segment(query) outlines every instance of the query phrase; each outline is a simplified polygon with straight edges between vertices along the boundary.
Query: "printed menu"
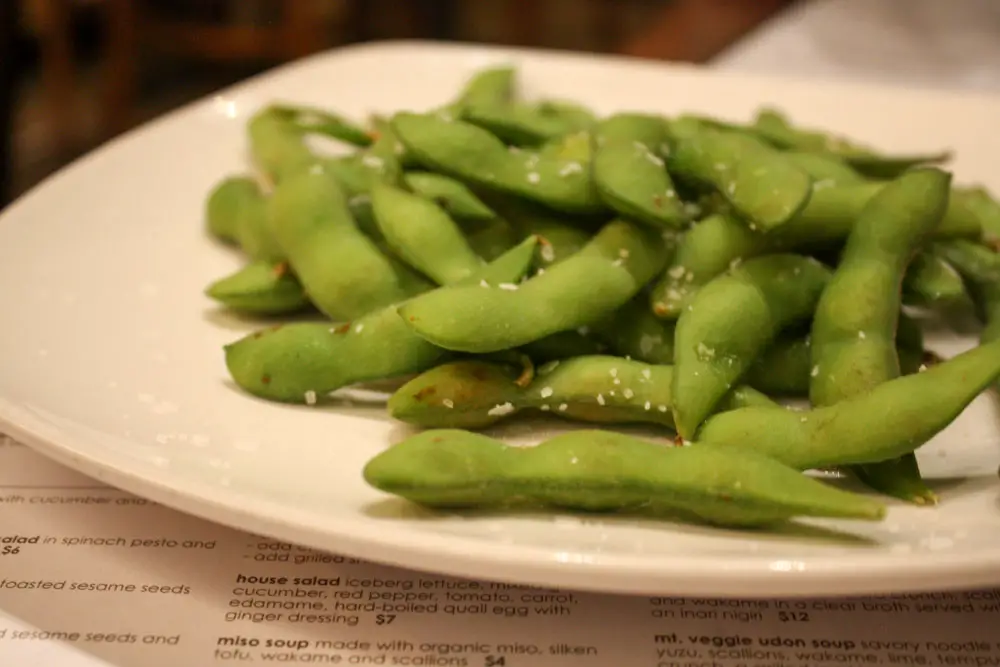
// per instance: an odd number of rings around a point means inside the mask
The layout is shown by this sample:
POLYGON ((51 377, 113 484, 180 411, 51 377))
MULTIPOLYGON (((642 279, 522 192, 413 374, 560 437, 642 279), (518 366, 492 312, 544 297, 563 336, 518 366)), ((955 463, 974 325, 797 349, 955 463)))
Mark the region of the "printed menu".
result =
POLYGON ((1000 667, 1000 590, 957 591, 839 599, 735 599, 617 596, 453 578, 391 568, 252 535, 193 518, 97 482, 54 463, 10 439, 0 435, 0 665, 7 667, 191 667, 237 664, 375 665, 405 667, 820 667, 850 665, 1000 667))

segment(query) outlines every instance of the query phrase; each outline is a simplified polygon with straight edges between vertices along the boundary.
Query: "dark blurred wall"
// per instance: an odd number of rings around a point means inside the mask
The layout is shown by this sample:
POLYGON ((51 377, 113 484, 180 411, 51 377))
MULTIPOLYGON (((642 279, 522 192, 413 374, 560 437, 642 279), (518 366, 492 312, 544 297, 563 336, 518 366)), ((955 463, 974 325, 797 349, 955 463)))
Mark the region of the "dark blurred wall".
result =
POLYGON ((19 24, 18 16, 20 3, 16 1, 0 0, 0 207, 4 206, 12 196, 13 138, 13 120, 15 92, 17 81, 16 69, 19 58, 17 52, 17 28, 19 24))

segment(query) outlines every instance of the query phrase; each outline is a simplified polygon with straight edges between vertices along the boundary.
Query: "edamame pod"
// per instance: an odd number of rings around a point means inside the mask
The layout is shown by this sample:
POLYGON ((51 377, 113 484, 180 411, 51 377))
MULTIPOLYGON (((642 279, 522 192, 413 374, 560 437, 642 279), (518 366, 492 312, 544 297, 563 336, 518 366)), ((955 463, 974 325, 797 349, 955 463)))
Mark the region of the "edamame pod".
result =
POLYGON ((259 186, 253 179, 242 176, 233 176, 225 179, 215 186, 209 196, 206 207, 206 222, 209 232, 221 240, 235 244, 253 260, 277 262, 283 259, 284 253, 268 228, 266 218, 267 201, 259 186))
POLYGON ((920 250, 914 257, 907 268, 903 283, 903 301, 908 304, 928 307, 945 306, 967 302, 969 297, 961 276, 949 262, 934 252, 927 250, 920 250))
POLYGON ((393 116, 392 126, 399 139, 413 156, 427 167, 477 187, 519 196, 568 213, 588 213, 601 212, 606 208, 593 185, 588 168, 578 160, 564 159, 550 153, 524 151, 512 152, 498 139, 487 131, 474 125, 456 120, 446 120, 434 115, 403 112, 393 116))
POLYGON ((749 135, 702 126, 697 130, 676 138, 667 159, 667 165, 670 172, 679 178, 711 188, 727 201, 751 229, 767 233, 786 223, 805 207, 812 193, 812 180, 808 174, 778 151, 749 135))
POLYGON ((434 202, 396 187, 382 183, 375 183, 371 190, 371 199, 375 220, 386 242, 393 252, 412 267, 432 279, 439 285, 451 284, 462 280, 473 274, 483 264, 483 260, 470 247, 457 224, 434 202))
POLYGON ((483 435, 455 429, 437 429, 416 434, 373 457, 364 467, 363 478, 374 488, 426 506, 442 508, 552 506, 590 511, 626 511, 640 508, 723 526, 755 526, 782 522, 798 516, 831 517, 878 521, 884 517, 885 507, 870 498, 838 489, 753 453, 708 447, 668 447, 618 433, 598 430, 585 430, 559 435, 535 446, 515 447, 483 435))
POLYGON ((298 280, 289 270, 286 263, 275 264, 267 261, 255 261, 245 266, 235 273, 214 282, 204 291, 206 295, 231 309, 252 314, 271 315, 290 314, 303 310, 309 306, 310 302, 298 280))
POLYGON ((813 179, 813 190, 834 186, 865 183, 868 179, 855 170, 845 161, 834 155, 798 150, 790 150, 783 152, 786 158, 813 179))
MULTIPOLYGON (((705 283, 726 270, 730 265, 765 253, 814 250, 837 247, 849 236, 855 222, 867 203, 886 186, 881 182, 816 188, 805 208, 789 222, 767 234, 753 233, 728 210, 720 210, 696 223, 683 233, 671 262, 651 292, 651 307, 660 318, 675 319, 705 283)), ((943 218, 932 233, 934 238, 977 237, 980 232, 979 222, 962 199, 951 196, 943 218)))
POLYGON ((665 264, 667 251, 658 234, 640 226, 619 220, 608 224, 578 253, 519 285, 509 284, 496 287, 462 286, 449 287, 427 294, 424 298, 401 305, 399 311, 409 326, 419 335, 432 343, 451 350, 475 353, 483 353, 518 347, 552 334, 587 325, 627 303, 665 264))
POLYGON ((674 356, 676 369, 673 380, 674 416, 678 434, 692 441, 701 424, 713 411, 718 402, 742 377, 758 357, 785 327, 809 319, 830 277, 830 270, 812 258, 788 254, 775 254, 752 259, 713 280, 704 287, 677 321, 674 356))
POLYGON ((659 152, 668 139, 666 123, 661 116, 631 113, 619 113, 606 118, 594 128, 593 179, 599 193, 608 206, 624 217, 659 228, 668 227, 680 227, 687 219, 684 208, 659 152))
MULTIPOLYGON (((761 354, 748 371, 744 380, 746 384, 768 395, 804 398, 808 398, 812 366, 809 333, 789 332, 779 336, 769 348, 761 354)), ((896 345, 902 374, 916 373, 923 362, 924 351, 922 331, 918 322, 901 312, 896 335, 896 345)))
POLYGON ((277 185, 269 203, 269 227, 285 253, 288 262, 310 299, 320 311, 335 320, 351 320, 390 304, 397 303, 425 289, 425 285, 413 282, 357 228, 351 216, 339 184, 333 176, 320 167, 296 174, 277 185))
POLYGON ((552 106, 537 104, 519 104, 499 105, 489 104, 487 105, 469 105, 463 110, 462 119, 486 130, 505 143, 516 146, 535 147, 569 133, 585 129, 590 125, 591 119, 578 114, 565 114, 554 112, 552 106))
POLYGON ((794 126, 785 114, 773 108, 763 108, 758 111, 752 128, 762 137, 777 147, 789 149, 807 150, 835 155, 844 160, 860 173, 873 178, 892 179, 914 167, 944 162, 951 157, 950 151, 912 155, 888 155, 879 153, 855 141, 826 132, 794 126))
POLYGON ((303 134, 278 110, 268 106, 256 112, 247 122, 247 129, 252 159, 256 166, 273 185, 279 183, 291 175, 307 169, 322 161, 305 143, 303 134))
MULTIPOLYGON (((551 362, 539 368, 534 380, 524 388, 516 382, 519 372, 517 367, 476 360, 461 360, 442 364, 417 376, 394 393, 388 404, 389 414, 396 419, 425 428, 451 428, 482 429, 524 411, 547 412, 564 419, 595 423, 618 424, 654 424, 673 429, 671 406, 671 384, 673 369, 670 365, 648 364, 607 355, 587 355, 551 362)), ((723 410, 750 405, 773 404, 770 399, 747 387, 739 387, 727 394, 719 409, 723 410)))
POLYGON ((465 234, 466 241, 475 254, 487 261, 491 261, 516 245, 519 240, 532 236, 531 234, 519 234, 517 230, 503 218, 497 218, 480 225, 476 229, 468 230, 465 234))
POLYGON ((521 236, 536 235, 542 239, 539 249, 539 262, 542 267, 549 267, 573 255, 585 246, 593 238, 593 233, 580 227, 579 221, 569 222, 562 216, 536 205, 514 198, 501 196, 490 199, 491 205, 509 224, 521 236))
POLYGON ((444 113, 461 115, 464 109, 470 106, 501 106, 509 103, 516 97, 517 71, 513 66, 506 64, 500 64, 481 68, 473 72, 455 99, 443 108, 444 113))
POLYGON ((933 249, 950 262, 963 277, 974 305, 976 314, 985 326, 980 333, 980 343, 986 343, 1000 338, 1000 255, 986 247, 963 240, 935 243, 933 249))
MULTIPOLYGON (((332 391, 361 382, 394 378, 427 369, 447 358, 448 353, 416 336, 397 315, 395 307, 389 305, 350 322, 337 325, 310 322, 281 325, 253 333, 224 347, 226 366, 236 384, 252 395, 275 401, 295 403, 315 403, 332 391)), ((518 280, 528 271, 538 239, 529 238, 492 263, 482 267, 479 273, 469 280, 482 280, 492 283, 518 280)))
POLYGON ((658 319, 648 308, 648 295, 641 293, 610 315, 599 320, 589 327, 595 337, 603 341, 614 354, 653 364, 673 364, 674 346, 675 326, 674 322, 658 319))
POLYGON ((498 216, 474 193, 462 183, 452 178, 429 171, 408 171, 402 175, 403 182, 410 191, 434 202, 457 220, 475 222, 486 222, 494 219, 498 216))
POLYGON ((712 415, 701 428, 696 445, 728 446, 753 450, 801 470, 880 463, 911 454, 953 422, 977 396, 1000 377, 1000 340, 994 340, 933 365, 921 372, 899 376, 876 385, 866 392, 853 395, 831 405, 800 411, 779 407, 749 407, 712 415))
MULTIPOLYGON (((813 363, 809 394, 812 405, 818 407, 832 405, 849 397, 871 391, 873 387, 900 375, 900 364, 895 342, 898 317, 902 303, 900 286, 911 258, 942 218, 948 201, 951 177, 945 172, 930 168, 921 168, 906 173, 890 183, 871 200, 854 226, 832 277, 817 305, 811 331, 811 356, 813 363)), ((880 491, 919 503, 934 502, 934 494, 921 482, 915 461, 901 463, 881 463, 855 470, 859 477, 880 491)))
POLYGON ((372 135, 362 127, 353 121, 343 116, 326 109, 303 105, 280 104, 274 104, 269 107, 270 111, 285 119, 292 125, 304 133, 321 134, 358 147, 366 147, 372 144, 373 140, 372 135))

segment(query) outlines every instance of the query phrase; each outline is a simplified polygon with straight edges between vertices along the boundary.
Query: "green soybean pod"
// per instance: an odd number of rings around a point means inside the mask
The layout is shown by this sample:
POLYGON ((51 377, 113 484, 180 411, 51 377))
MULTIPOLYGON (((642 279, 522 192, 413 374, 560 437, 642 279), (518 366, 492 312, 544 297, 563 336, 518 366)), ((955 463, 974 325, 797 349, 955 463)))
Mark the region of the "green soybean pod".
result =
POLYGON ((666 259, 667 251, 657 235, 647 228, 618 219, 608 224, 582 249, 574 255, 519 285, 503 285, 498 287, 456 286, 434 291, 418 301, 402 304, 399 309, 403 318, 416 333, 430 342, 450 350, 475 353, 487 353, 521 346, 549 335, 586 325, 612 312, 626 303, 661 269, 666 259))
POLYGON ((790 150, 784 152, 785 157, 812 178, 814 190, 832 186, 866 183, 868 179, 854 169, 845 161, 834 155, 800 150, 790 150))
POLYGON ((805 207, 812 193, 813 182, 810 176, 779 151, 747 134, 703 127, 675 139, 667 160, 668 171, 678 178, 712 188, 727 201, 751 229, 767 233, 786 223, 805 207))
MULTIPOLYGON (((779 335, 772 345, 754 362, 744 379, 746 384, 768 395, 802 398, 808 398, 812 365, 811 352, 811 341, 807 331, 790 330, 779 335)), ((896 336, 896 346, 900 361, 901 372, 905 374, 916 373, 923 362, 924 348, 922 331, 918 322, 901 311, 896 336)))
POLYGON ((892 179, 914 167, 944 162, 950 158, 951 151, 940 151, 932 153, 908 155, 890 155, 881 153, 848 138, 809 128, 795 127, 785 114, 773 108, 767 107, 758 110, 752 129, 770 143, 781 148, 807 150, 831 154, 841 158, 859 172, 871 178, 892 179))
POLYGON ((295 105, 284 103, 276 103, 269 106, 270 111, 285 119, 292 125, 304 133, 324 135, 358 147, 366 147, 372 144, 373 140, 372 135, 357 123, 344 116, 326 109, 305 105, 295 105))
POLYGON ((544 268, 550 267, 575 254, 590 242, 594 233, 583 228, 579 220, 569 220, 564 216, 517 198, 501 196, 489 198, 491 205, 507 222, 511 229, 521 236, 537 235, 542 239, 539 248, 539 264, 544 268))
POLYGON ((354 223, 337 180, 321 167, 296 174, 277 185, 269 203, 269 226, 285 252, 288 262, 311 300, 319 310, 334 320, 350 320, 387 305, 400 302, 423 288, 420 284, 410 286, 397 267, 354 223))
POLYGON ((589 328, 595 337, 604 342, 614 354, 648 363, 661 364, 673 364, 675 323, 657 318, 648 307, 648 297, 643 291, 613 313, 593 323, 589 328))
POLYGON ((305 170, 322 161, 306 144, 303 133, 279 111, 267 105, 254 113, 248 121, 247 128, 251 156, 255 165, 271 183, 277 184, 293 174, 305 170))
POLYGON ((667 447, 620 433, 593 429, 558 435, 534 446, 514 447, 487 436, 456 429, 437 429, 418 433, 376 455, 363 467, 363 479, 374 488, 431 508, 503 508, 548 506, 586 511, 635 511, 641 508, 656 515, 676 515, 710 525, 747 527, 780 523, 798 516, 832 517, 876 521, 883 519, 886 509, 875 500, 835 488, 762 456, 729 448, 695 447, 667 447))
MULTIPOLYGON (((900 375, 900 363, 895 341, 899 313, 902 303, 900 286, 912 257, 940 221, 947 206, 951 176, 943 171, 931 168, 920 168, 906 173, 889 184, 870 201, 854 226, 832 278, 817 305, 811 331, 813 368, 809 397, 814 406, 823 407, 870 390, 875 386, 900 375)), ((909 462, 891 462, 853 469, 855 473, 874 489, 917 503, 934 502, 934 495, 921 480, 914 460, 909 462)))
MULTIPOLYGON (((812 251, 837 248, 849 236, 855 222, 867 203, 884 188, 885 184, 872 182, 814 189, 807 206, 789 222, 767 234, 753 233, 727 207, 717 211, 694 224, 682 234, 671 262, 651 291, 651 307, 658 317, 675 319, 703 285, 733 264, 767 252, 812 251)), ((946 239, 980 236, 980 224, 961 198, 952 196, 942 220, 932 233, 933 238, 946 239)))
POLYGON ((693 440, 700 425, 713 411, 718 402, 743 376, 762 352, 769 346, 783 329, 810 317, 829 279, 831 271, 812 258, 788 254, 776 254, 755 258, 713 280, 704 287, 678 320, 675 332, 675 370, 673 388, 674 403, 673 410, 678 433, 686 439, 693 440))
POLYGON ((579 125, 576 118, 547 113, 547 109, 537 104, 522 104, 503 105, 469 105, 463 110, 462 119, 488 131, 506 144, 527 147, 536 147, 570 132, 585 129, 586 125, 579 125))
MULTIPOLYGON (((399 317, 394 306, 388 306, 369 313, 355 320, 337 325, 324 322, 304 322, 281 325, 252 333, 224 347, 226 367, 235 383, 247 393, 267 400, 303 404, 316 403, 329 393, 340 388, 368 381, 392 379, 425 370, 449 357, 448 352, 425 341, 412 333, 399 317)), ((538 239, 529 238, 493 262, 482 267, 479 273, 469 280, 483 280, 492 283, 518 280, 526 274, 532 260, 538 239)))
POLYGON ((392 128, 411 155, 427 167, 476 187, 523 197, 560 211, 576 214, 599 213, 607 209, 591 181, 589 170, 577 160, 560 157, 557 150, 512 153, 504 143, 482 128, 457 120, 446 120, 434 115, 402 112, 392 116, 392 128))
POLYGON ((310 302, 297 278, 288 269, 287 264, 264 261, 253 261, 232 274, 214 282, 206 288, 205 294, 216 301, 233 310, 255 315, 279 315, 296 313, 307 308, 310 302))
POLYGON ((468 106, 502 106, 508 104, 516 97, 517 75, 517 69, 509 64, 497 64, 477 69, 468 78, 456 98, 441 110, 445 113, 460 115, 468 106))
POLYGON ((625 217, 657 228, 670 227, 678 228, 688 220, 687 215, 659 151, 668 139, 667 127, 663 118, 655 115, 632 113, 617 113, 599 122, 593 131, 593 180, 601 196, 610 208, 625 217))
POLYGON ((1000 255, 987 247, 964 240, 954 240, 933 244, 933 250, 949 261, 963 276, 977 315, 985 326, 980 333, 980 342, 984 344, 1000 338, 1000 255))
POLYGON ((462 280, 473 274, 483 264, 483 260, 472 250, 457 224, 435 202, 384 183, 375 183, 371 190, 371 199, 375 220, 389 247, 408 264, 441 285, 451 284, 462 280))
POLYGON ((907 268, 903 283, 903 301, 908 304, 929 307, 943 307, 967 303, 969 298, 965 285, 960 274, 947 260, 928 249, 921 249, 913 258, 907 268))
POLYGON ((432 201, 441 207, 454 218, 463 222, 487 222, 496 218, 497 214, 464 184, 452 178, 431 171, 414 170, 405 172, 402 176, 402 181, 410 191, 432 201))
POLYGON ((252 260, 277 262, 283 259, 284 253, 268 228, 266 219, 267 199, 255 180, 244 176, 232 176, 224 179, 214 186, 206 202, 206 223, 209 233, 223 241, 235 244, 252 260))
POLYGON ((697 445, 706 445, 750 449, 800 470, 876 464, 910 455, 953 422, 975 398, 1000 378, 1000 339, 984 344, 933 365, 921 372, 899 376, 876 385, 866 392, 856 394, 831 405, 797 412, 783 407, 756 406, 718 413, 710 417, 700 430, 697 445))
MULTIPOLYGON (((671 407, 671 382, 673 369, 670 365, 649 364, 608 355, 594 354, 553 361, 540 367, 531 382, 526 385, 519 382, 520 367, 475 359, 450 361, 422 373, 398 389, 390 399, 388 406, 392 418, 423 428, 453 428, 482 429, 526 411, 550 414, 563 419, 583 422, 611 424, 656 424, 673 430, 671 407)), ((722 410, 749 405, 773 404, 768 398, 748 387, 737 387, 719 404, 722 410)))

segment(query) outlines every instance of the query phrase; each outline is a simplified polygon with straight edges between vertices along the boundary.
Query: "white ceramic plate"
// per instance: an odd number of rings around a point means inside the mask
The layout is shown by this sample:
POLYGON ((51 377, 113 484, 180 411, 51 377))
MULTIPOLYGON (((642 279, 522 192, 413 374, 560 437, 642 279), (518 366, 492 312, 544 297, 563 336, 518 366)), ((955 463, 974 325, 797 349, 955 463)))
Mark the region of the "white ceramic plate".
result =
MULTIPOLYGON (((377 403, 319 409, 282 406, 248 398, 229 383, 220 347, 257 326, 219 313, 201 291, 209 282, 239 266, 240 259, 206 237, 201 216, 206 193, 222 176, 245 168, 244 124, 255 107, 278 98, 329 106, 359 118, 372 111, 430 107, 450 98, 473 69, 498 60, 520 63, 525 93, 576 98, 599 110, 704 111, 743 120, 761 103, 778 104, 803 122, 838 129, 887 149, 919 151, 953 147, 957 179, 1000 188, 1000 135, 996 131, 1000 99, 734 76, 658 64, 571 55, 395 42, 336 51, 288 66, 144 126, 63 170, 11 207, 0 217, 0 427, 58 461, 114 485, 195 515, 277 538, 377 561, 438 572, 546 585, 644 594, 761 595, 844 594, 1000 583, 1000 449, 996 413, 986 395, 920 454, 925 470, 934 479, 962 478, 943 489, 943 506, 929 510, 893 505, 887 521, 876 525, 816 523, 852 537, 836 538, 819 530, 760 535, 601 518, 582 521, 565 517, 467 518, 416 513, 366 487, 359 474, 364 462, 403 434, 377 403)), ((974 340, 946 332, 935 338, 939 352, 952 353, 974 340)), ((545 434, 521 429, 517 436, 536 440, 545 434)))

